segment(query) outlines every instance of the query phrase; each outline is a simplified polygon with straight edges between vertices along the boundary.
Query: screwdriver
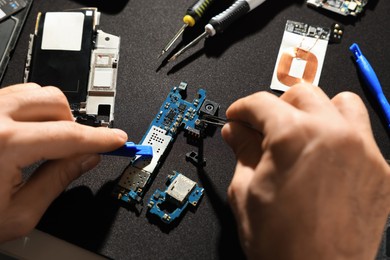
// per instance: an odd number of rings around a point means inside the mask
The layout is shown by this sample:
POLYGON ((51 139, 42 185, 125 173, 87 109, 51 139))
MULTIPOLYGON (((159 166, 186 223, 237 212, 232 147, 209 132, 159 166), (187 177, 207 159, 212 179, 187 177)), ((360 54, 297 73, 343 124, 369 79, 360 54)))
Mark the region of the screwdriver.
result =
POLYGON ((198 0, 198 1, 188 8, 185 15, 183 19, 184 24, 164 48, 161 53, 158 57, 159 59, 166 52, 167 52, 176 41, 182 34, 187 27, 193 27, 196 23, 203 15, 209 7, 215 0, 198 0))
POLYGON ((194 46, 203 39, 208 37, 213 36, 217 33, 221 33, 232 23, 239 18, 252 10, 264 2, 266 0, 237 0, 236 2, 223 12, 213 17, 205 27, 205 31, 199 36, 172 56, 168 61, 173 61, 179 56, 183 53, 190 48, 194 46))

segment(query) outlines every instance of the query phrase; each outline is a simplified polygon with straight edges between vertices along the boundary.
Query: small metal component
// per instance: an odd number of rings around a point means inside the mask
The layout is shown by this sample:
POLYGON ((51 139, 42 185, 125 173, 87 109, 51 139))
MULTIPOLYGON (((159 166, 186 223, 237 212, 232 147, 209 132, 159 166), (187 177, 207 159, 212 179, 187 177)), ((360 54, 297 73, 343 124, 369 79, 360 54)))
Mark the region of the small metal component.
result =
POLYGON ((120 186, 129 190, 136 190, 141 188, 142 189, 146 184, 150 176, 150 173, 138 168, 137 168, 132 165, 128 165, 130 166, 126 169, 126 174, 122 175, 122 176, 119 183, 120 186))
POLYGON ((181 205, 192 191, 196 185, 196 183, 185 176, 181 174, 180 173, 168 187, 167 190, 167 195, 169 196, 176 201, 181 205))
POLYGON ((188 126, 185 128, 187 131, 187 135, 188 135, 194 138, 199 139, 201 136, 201 131, 198 129, 196 129, 188 126))
POLYGON ((331 31, 329 41, 333 43, 340 43, 342 39, 344 32, 344 26, 338 23, 333 23, 331 27, 331 31))
POLYGON ((207 115, 209 114, 204 114, 199 120, 202 122, 210 124, 217 126, 224 126, 226 123, 234 121, 235 120, 231 120, 223 118, 217 116, 207 115))
POLYGON ((221 117, 204 114, 199 120, 204 123, 205 123, 217 126, 223 126, 227 123, 233 122, 235 123, 239 123, 242 125, 252 129, 258 132, 260 131, 256 129, 256 128, 249 124, 249 123, 238 120, 232 119, 221 118, 221 117))

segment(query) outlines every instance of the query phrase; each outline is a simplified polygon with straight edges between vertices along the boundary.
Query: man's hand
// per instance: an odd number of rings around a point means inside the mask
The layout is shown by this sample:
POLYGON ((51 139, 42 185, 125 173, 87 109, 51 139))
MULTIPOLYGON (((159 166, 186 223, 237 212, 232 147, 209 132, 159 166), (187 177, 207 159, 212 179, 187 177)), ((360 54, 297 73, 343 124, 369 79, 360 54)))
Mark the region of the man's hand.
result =
POLYGON ((128 137, 122 130, 103 128, 96 128, 85 126, 75 123, 66 98, 59 89, 52 87, 41 87, 35 84, 29 83, 0 89, 0 242, 19 237, 29 232, 37 223, 44 212, 53 200, 75 179, 98 164, 100 160, 98 153, 114 150, 124 144, 128 137), (21 169, 41 160, 46 160, 27 181, 23 183, 21 169))
POLYGON ((239 123, 230 123, 224 126, 222 133, 224 138, 233 149, 238 160, 235 173, 228 192, 230 202, 237 220, 242 246, 248 257, 254 259, 374 259, 377 251, 390 206, 390 169, 380 152, 374 140, 367 111, 361 99, 354 94, 345 92, 338 95, 331 100, 317 87, 302 84, 293 87, 279 98, 266 92, 258 93, 237 101, 227 110, 227 117, 250 124, 256 131, 239 123))

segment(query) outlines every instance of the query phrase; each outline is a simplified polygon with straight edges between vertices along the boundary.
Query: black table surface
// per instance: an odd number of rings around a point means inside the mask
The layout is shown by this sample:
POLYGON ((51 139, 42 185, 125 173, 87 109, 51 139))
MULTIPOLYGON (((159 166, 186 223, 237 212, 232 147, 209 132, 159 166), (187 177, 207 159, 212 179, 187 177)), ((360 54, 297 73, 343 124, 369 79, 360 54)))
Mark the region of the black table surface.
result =
MULTIPOLYGON (((348 47, 354 42, 358 43, 376 71, 386 95, 390 98, 390 29, 390 0, 370 0, 365 12, 360 18, 348 18, 328 12, 320 12, 306 6, 305 1, 270 0, 235 23, 224 33, 202 42, 179 58, 176 62, 165 64, 156 58, 163 47, 182 24, 181 18, 192 0, 179 1, 175 0, 111 1, 74 0, 70 1, 36 0, 33 4, 31 11, 1 85, 2 87, 21 82, 28 45, 28 35, 33 32, 37 12, 56 11, 96 5, 102 13, 100 29, 108 33, 121 36, 121 42, 115 115, 115 126, 126 131, 131 141, 139 142, 172 87, 183 81, 188 83, 188 99, 192 100, 199 88, 206 89, 208 98, 221 104, 220 115, 224 115, 227 108, 233 101, 258 91, 268 91, 286 21, 291 20, 327 27, 336 22, 345 25, 345 33, 341 43, 328 46, 319 86, 331 97, 342 91, 353 91, 363 99, 369 112, 375 138, 384 156, 390 158, 389 136, 377 103, 372 99, 358 75, 348 47)), ((235 161, 233 153, 224 142, 218 129, 213 136, 204 139, 202 149, 207 162, 203 171, 198 171, 192 164, 185 161, 185 153, 192 151, 198 151, 198 147, 188 144, 183 134, 179 135, 145 198, 149 197, 156 188, 165 188, 165 177, 174 170, 181 172, 205 188, 205 195, 196 210, 189 210, 177 225, 167 227, 146 217, 146 206, 138 212, 119 206, 110 195, 117 179, 129 163, 127 159, 106 157, 98 167, 74 182, 51 206, 38 225, 39 229, 99 254, 115 259, 141 258, 180 259, 227 259, 243 257, 236 231, 236 225, 228 204, 226 192, 234 171, 235 161)), ((181 47, 203 31, 204 22, 197 27, 187 31, 179 42, 181 47)), ((228 3, 223 1, 210 10, 214 14, 227 7, 228 3)))

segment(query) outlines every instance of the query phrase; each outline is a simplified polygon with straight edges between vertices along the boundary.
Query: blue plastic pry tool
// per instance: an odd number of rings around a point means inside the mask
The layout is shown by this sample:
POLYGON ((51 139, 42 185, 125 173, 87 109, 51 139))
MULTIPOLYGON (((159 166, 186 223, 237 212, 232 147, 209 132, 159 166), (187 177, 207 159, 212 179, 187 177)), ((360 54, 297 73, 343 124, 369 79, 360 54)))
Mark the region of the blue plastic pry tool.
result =
POLYGON ((356 63, 361 74, 363 79, 373 95, 377 100, 382 109, 384 116, 385 116, 388 129, 390 130, 390 107, 389 103, 384 94, 380 83, 376 75, 374 70, 368 61, 362 53, 358 45, 355 43, 350 46, 350 50, 353 54, 356 60, 356 63))
POLYGON ((137 145, 132 142, 126 142, 123 146, 113 151, 105 153, 103 153, 103 155, 107 155, 120 156, 126 157, 145 156, 152 157, 153 155, 153 151, 152 146, 148 145, 137 145))

